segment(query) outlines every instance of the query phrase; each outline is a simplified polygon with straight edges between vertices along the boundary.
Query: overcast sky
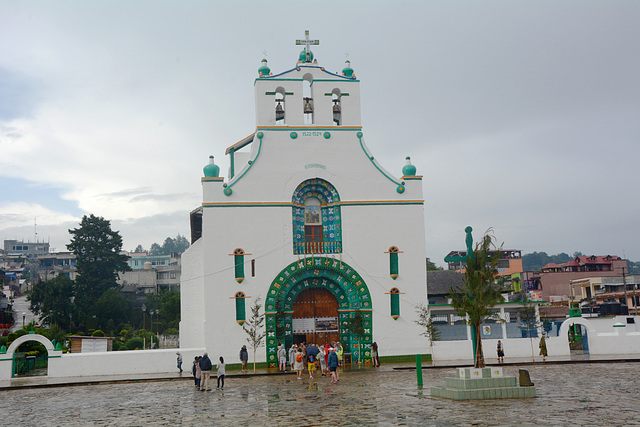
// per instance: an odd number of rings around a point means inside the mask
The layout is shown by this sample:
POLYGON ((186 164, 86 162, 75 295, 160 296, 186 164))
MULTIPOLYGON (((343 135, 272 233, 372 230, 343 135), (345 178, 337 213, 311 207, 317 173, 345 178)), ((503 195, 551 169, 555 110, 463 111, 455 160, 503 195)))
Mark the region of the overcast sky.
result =
POLYGON ((339 73, 347 55, 361 84, 363 131, 370 149, 385 168, 399 176, 407 154, 423 176, 427 255, 440 266, 449 250, 464 249, 464 226, 472 225, 476 241, 489 226, 505 248, 560 253, 613 254, 640 261, 640 1, 331 1, 319 2, 114 1, 0 1, 0 239, 35 240, 34 219, 39 239, 49 240, 56 251, 65 251, 70 229, 77 226, 83 214, 103 215, 122 234, 127 251, 180 234, 189 236, 189 212, 201 203, 200 177, 211 153, 225 172, 229 166, 223 149, 255 131, 253 82, 265 53, 274 74, 294 67, 300 48, 294 44, 307 28, 320 45, 312 49, 321 66, 339 73))

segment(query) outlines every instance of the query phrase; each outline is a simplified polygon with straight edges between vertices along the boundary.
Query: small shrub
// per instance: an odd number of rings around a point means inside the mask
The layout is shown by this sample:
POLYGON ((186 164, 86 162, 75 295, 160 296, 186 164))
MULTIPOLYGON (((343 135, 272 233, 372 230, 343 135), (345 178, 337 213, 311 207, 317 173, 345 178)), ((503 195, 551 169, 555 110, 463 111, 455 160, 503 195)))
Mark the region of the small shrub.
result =
POLYGON ((105 333, 101 330, 97 330, 93 332, 92 336, 97 337, 105 337, 105 333))
POLYGON ((128 340, 125 345, 127 349, 131 350, 142 349, 143 347, 143 340, 139 338, 133 338, 129 340, 128 340))
POLYGON ((18 338, 18 334, 15 332, 11 332, 13 333, 9 333, 7 337, 7 346, 9 345, 18 338))
POLYGON ((179 333, 178 329, 173 328, 169 328, 164 331, 165 336, 166 335, 178 335, 179 333))

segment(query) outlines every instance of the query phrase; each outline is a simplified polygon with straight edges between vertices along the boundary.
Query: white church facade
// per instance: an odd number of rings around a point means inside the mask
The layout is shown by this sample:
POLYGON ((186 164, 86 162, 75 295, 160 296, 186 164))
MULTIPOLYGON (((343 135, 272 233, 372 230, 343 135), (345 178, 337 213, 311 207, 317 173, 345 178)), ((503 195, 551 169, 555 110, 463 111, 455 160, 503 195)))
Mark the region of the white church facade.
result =
MULTIPOLYGON (((264 59, 255 80, 256 128, 249 136, 228 147, 229 175, 222 178, 213 160, 204 168, 202 205, 191 214, 192 244, 182 257, 180 348, 204 348, 211 354, 236 354, 248 337, 240 325, 251 316, 251 305, 259 299, 265 318, 265 346, 257 351, 257 360, 275 367, 277 345, 303 342, 321 344, 339 340, 348 354, 369 364, 371 343, 376 341, 383 357, 427 353, 427 346, 416 323, 416 305, 427 303, 425 256, 423 183, 408 159, 399 178, 385 169, 367 148, 361 118, 359 82, 348 62, 342 72, 332 73, 319 64, 308 46, 320 43, 308 39, 308 31, 296 66, 274 75, 264 59), (363 334, 357 337, 349 328, 353 316, 363 318, 363 334)), ((401 149, 401 141, 390 141, 401 149)))

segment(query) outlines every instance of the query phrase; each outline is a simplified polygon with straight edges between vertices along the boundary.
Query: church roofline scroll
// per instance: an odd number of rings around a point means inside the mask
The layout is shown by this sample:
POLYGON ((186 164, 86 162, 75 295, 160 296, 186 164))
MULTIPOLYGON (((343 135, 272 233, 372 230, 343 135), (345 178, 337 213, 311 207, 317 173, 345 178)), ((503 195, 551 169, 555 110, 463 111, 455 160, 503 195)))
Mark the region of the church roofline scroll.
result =
POLYGON ((290 81, 300 81, 305 79, 299 78, 290 78, 284 79, 279 77, 292 72, 299 71, 303 68, 317 69, 324 73, 336 78, 338 79, 317 80, 320 81, 332 81, 359 82, 359 80, 352 77, 349 77, 328 71, 324 67, 312 65, 299 65, 293 68, 274 75, 269 76, 265 76, 259 77, 255 79, 254 84, 259 81, 279 81, 283 80, 290 81))
POLYGON ((380 166, 378 164, 373 155, 371 155, 365 147, 363 140, 363 133, 359 131, 356 135, 359 140, 362 150, 366 156, 378 171, 390 181, 397 185, 396 191, 400 194, 404 193, 405 189, 404 183, 390 176, 391 174, 387 172, 380 166))

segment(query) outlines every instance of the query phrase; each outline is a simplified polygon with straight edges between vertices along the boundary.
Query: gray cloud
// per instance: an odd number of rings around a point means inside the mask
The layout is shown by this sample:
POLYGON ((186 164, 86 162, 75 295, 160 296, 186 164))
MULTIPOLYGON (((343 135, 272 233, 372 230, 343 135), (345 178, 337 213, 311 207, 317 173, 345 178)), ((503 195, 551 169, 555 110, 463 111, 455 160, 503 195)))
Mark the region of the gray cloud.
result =
POLYGON ((464 226, 472 225, 477 235, 491 226, 504 245, 527 251, 609 253, 640 259, 640 248, 635 240, 640 199, 633 191, 640 183, 636 160, 640 152, 640 45, 640 2, 438 1, 368 2, 356 0, 340 6, 341 29, 336 30, 334 7, 314 9, 314 22, 304 27, 308 12, 292 1, 280 1, 278 9, 269 4, 252 3, 252 14, 232 3, 187 1, 175 4, 128 3, 124 14, 121 3, 99 1, 78 9, 73 4, 40 2, 2 4, 0 38, 13 41, 0 45, 0 68, 15 76, 26 76, 26 84, 8 83, 15 94, 29 96, 36 81, 39 98, 0 119, 0 143, 13 138, 0 159, 0 175, 27 175, 37 169, 35 180, 70 189, 64 197, 76 202, 82 211, 102 215, 121 225, 127 244, 150 243, 188 230, 188 212, 199 203, 200 175, 210 153, 225 172, 224 149, 254 131, 253 81, 265 49, 273 72, 292 68, 300 48, 293 44, 308 29, 322 43, 313 50, 321 65, 334 72, 342 69, 346 50, 361 84, 363 130, 368 147, 385 168, 399 176, 406 154, 424 176, 427 255, 439 264, 449 250, 463 248, 464 226))

